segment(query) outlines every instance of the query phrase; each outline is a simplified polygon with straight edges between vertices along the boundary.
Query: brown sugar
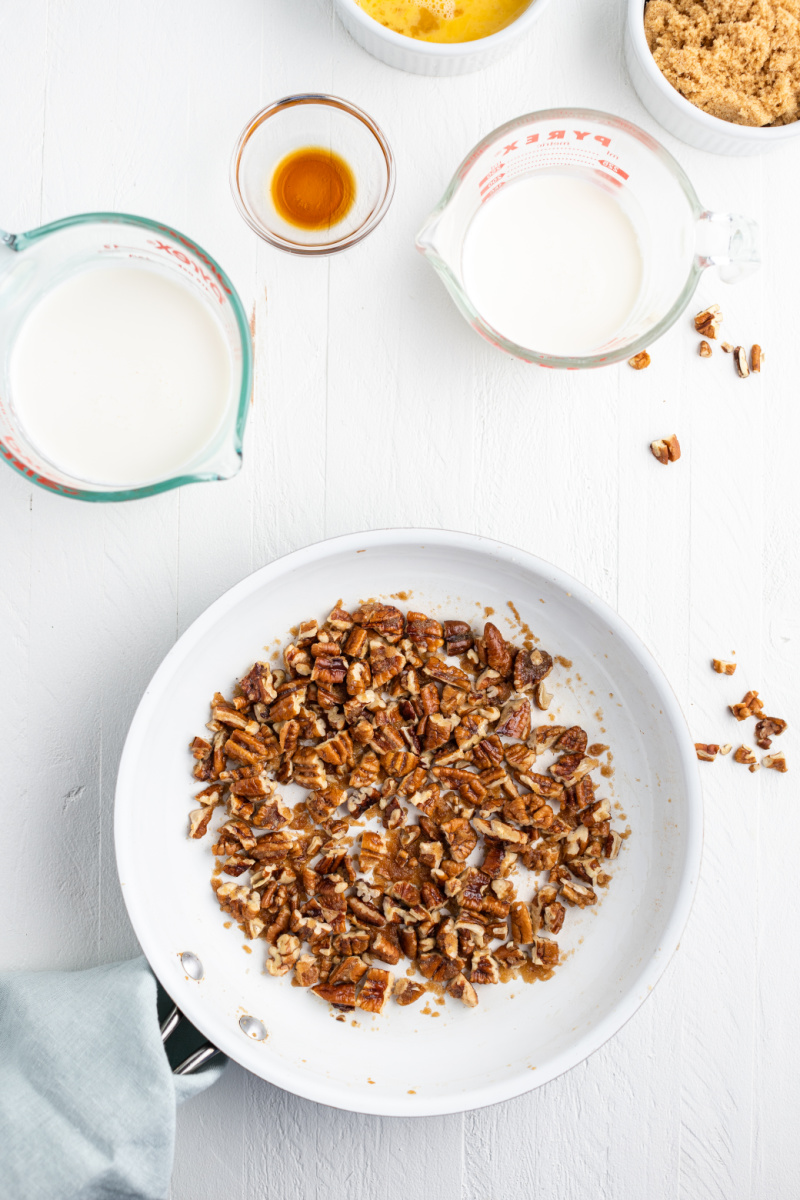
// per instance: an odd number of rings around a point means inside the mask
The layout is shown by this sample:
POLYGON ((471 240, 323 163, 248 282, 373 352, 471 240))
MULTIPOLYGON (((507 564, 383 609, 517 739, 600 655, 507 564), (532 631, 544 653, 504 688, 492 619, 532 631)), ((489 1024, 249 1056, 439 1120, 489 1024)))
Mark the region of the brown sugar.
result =
POLYGON ((788 124, 800 118, 800 0, 676 0, 649 0, 645 8, 644 23, 648 44, 655 61, 667 80, 690 102, 711 115, 733 123, 755 127, 788 124))

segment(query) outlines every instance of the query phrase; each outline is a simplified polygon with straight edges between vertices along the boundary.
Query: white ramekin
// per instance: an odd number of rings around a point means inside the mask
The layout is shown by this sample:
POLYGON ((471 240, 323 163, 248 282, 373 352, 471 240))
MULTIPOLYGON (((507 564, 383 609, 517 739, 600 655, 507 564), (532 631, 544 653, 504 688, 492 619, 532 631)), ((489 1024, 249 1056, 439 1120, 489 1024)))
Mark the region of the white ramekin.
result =
POLYGON ((783 147, 800 138, 800 121, 784 126, 764 128, 738 125, 707 114, 687 100, 670 84, 656 64, 648 45, 644 28, 644 0, 629 0, 625 40, 625 54, 631 81, 642 102, 653 117, 669 132, 689 145, 717 154, 736 156, 756 155, 783 147))
POLYGON ((334 0, 334 5, 343 24, 352 37, 367 51, 389 65, 406 71, 440 77, 454 76, 479 70, 497 61, 511 50, 519 38, 523 37, 549 4, 551 0, 533 0, 529 7, 509 26, 488 37, 468 42, 445 44, 419 41, 389 30, 367 14, 355 0, 334 0))

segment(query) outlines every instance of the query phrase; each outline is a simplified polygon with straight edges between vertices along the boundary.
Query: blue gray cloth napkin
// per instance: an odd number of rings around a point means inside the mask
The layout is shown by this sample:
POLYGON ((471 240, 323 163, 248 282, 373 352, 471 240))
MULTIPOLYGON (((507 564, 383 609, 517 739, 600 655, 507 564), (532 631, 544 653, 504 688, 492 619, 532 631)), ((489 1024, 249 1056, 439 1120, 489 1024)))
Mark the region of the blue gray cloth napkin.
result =
POLYGON ((161 1038, 157 1014, 157 985, 144 957, 80 972, 0 973, 0 1195, 11 1200, 165 1200, 173 1161, 176 1104, 205 1089, 223 1070, 217 1059, 192 1076, 173 1076, 161 1038))

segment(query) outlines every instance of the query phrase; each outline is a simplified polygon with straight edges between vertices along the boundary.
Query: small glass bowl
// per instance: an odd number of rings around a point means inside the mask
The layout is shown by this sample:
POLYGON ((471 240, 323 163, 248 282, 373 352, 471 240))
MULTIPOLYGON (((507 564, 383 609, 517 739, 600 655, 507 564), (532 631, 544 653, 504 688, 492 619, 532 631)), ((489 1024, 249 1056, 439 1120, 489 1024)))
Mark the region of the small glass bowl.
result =
POLYGON ((330 254, 355 245, 375 229, 387 212, 394 193, 395 177, 393 155, 382 131, 366 113, 338 97, 321 94, 302 94, 280 98, 257 113, 247 124, 239 137, 231 163, 231 185, 235 202, 243 218, 258 235, 281 250, 304 255, 330 254), (270 185, 275 168, 286 155, 304 147, 325 147, 345 160, 355 178, 355 202, 343 218, 332 227, 321 229, 301 229, 283 219, 272 202, 270 185))

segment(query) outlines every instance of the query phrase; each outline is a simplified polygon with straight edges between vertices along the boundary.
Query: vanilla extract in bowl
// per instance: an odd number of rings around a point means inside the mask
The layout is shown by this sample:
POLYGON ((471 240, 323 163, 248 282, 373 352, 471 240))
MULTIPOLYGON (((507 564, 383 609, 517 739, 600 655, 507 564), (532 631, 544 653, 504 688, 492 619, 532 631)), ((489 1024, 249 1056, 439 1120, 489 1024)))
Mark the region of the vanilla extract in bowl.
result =
POLYGON ((271 198, 277 212, 284 220, 295 226, 310 230, 328 229, 344 219, 352 207, 356 192, 356 185, 353 173, 346 161, 332 150, 316 146, 307 146, 285 156, 275 167, 270 184, 271 198))

